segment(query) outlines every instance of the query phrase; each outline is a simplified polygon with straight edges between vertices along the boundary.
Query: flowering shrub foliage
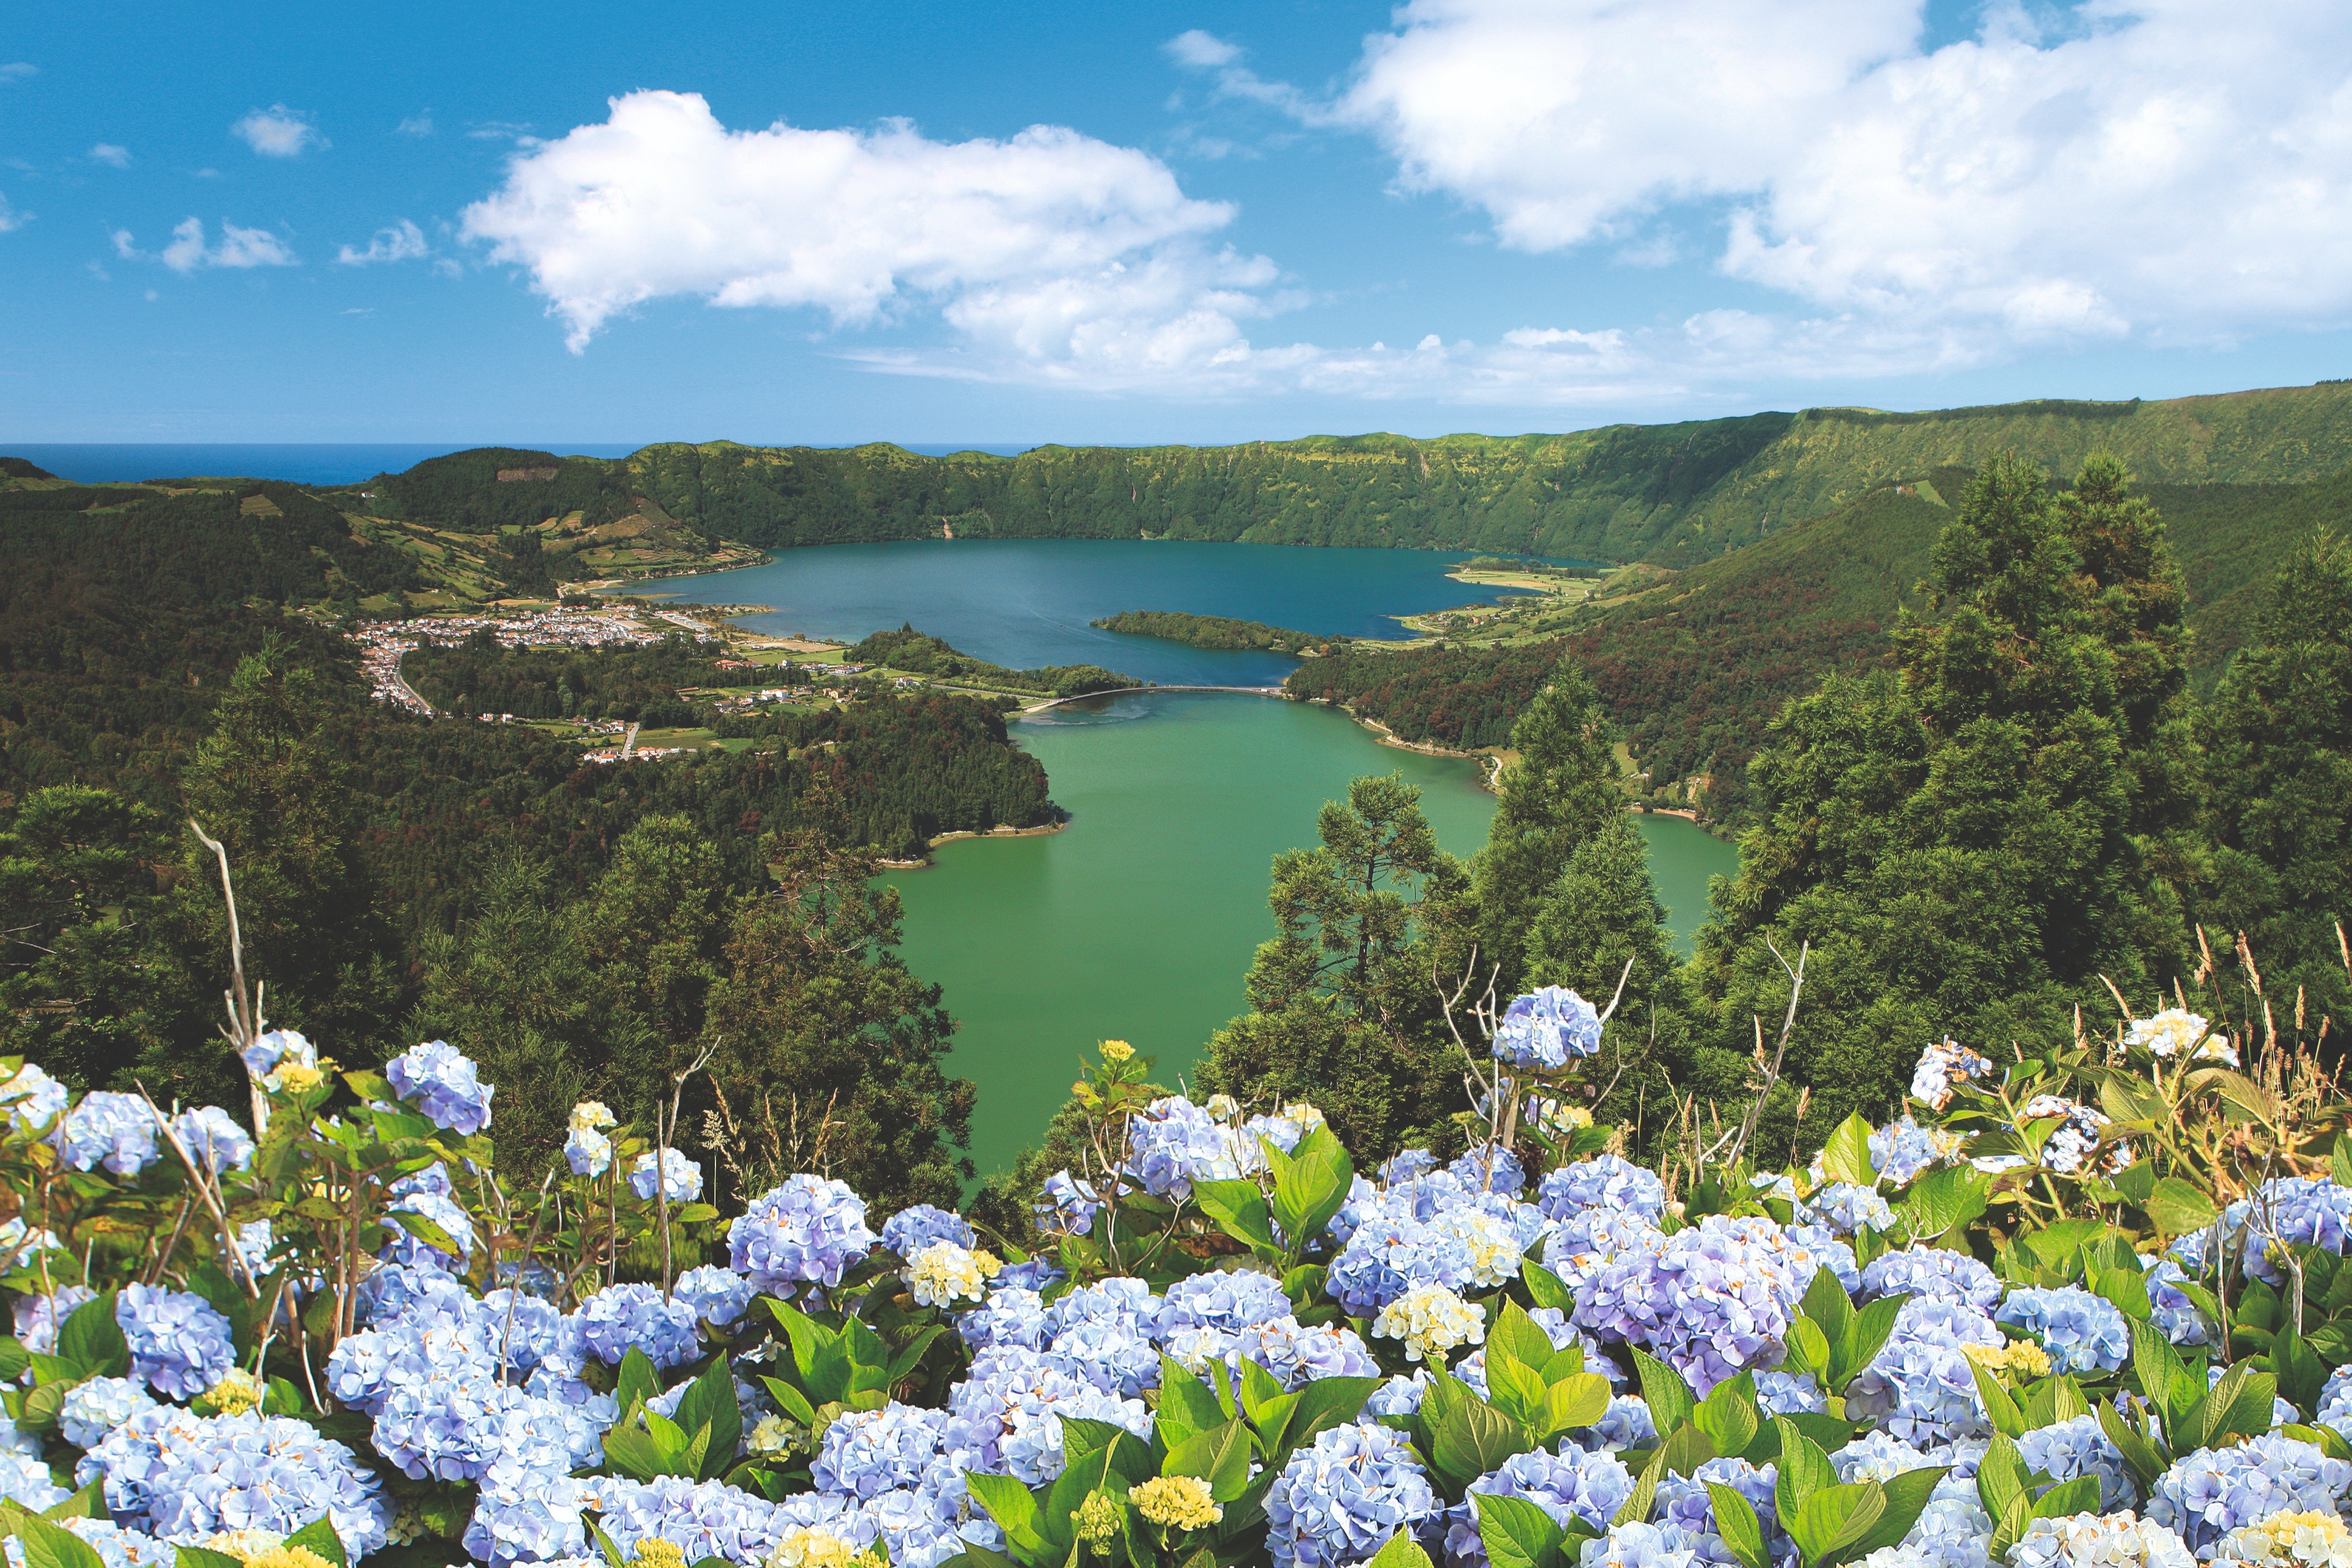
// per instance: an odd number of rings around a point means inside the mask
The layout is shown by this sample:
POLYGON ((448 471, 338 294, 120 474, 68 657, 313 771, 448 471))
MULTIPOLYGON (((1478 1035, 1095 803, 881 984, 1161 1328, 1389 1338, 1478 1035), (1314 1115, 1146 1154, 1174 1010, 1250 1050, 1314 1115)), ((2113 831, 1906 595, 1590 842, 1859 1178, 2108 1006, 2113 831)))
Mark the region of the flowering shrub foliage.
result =
POLYGON ((377 1072, 341 1070, 298 1033, 248 1030, 249 1114, 66 1090, 32 1064, 0 1061, 1 1273, 17 1333, 0 1343, 0 1522, 14 1568, 333 1568, 336 1563, 855 1568, 2187 1568, 2197 1562, 2352 1566, 2341 1510, 2352 1496, 2352 1144, 2239 1070, 2246 1051, 2179 1007, 2118 1029, 2114 1041, 2008 1065, 1948 1040, 1924 1048, 1909 1107, 1877 1128, 1852 1120, 1803 1167, 1759 1173, 1738 1148, 1650 1170, 1588 1113, 1607 1013, 1554 988, 1489 1016, 1458 1157, 1407 1149, 1363 1175, 1311 1105, 1246 1109, 1163 1093, 1129 1047, 1108 1041, 1079 1086, 1087 1155, 1033 1194, 1043 1250, 927 1205, 884 1217, 821 1172, 719 1206, 697 1161, 582 1103, 555 1175, 528 1190, 500 1181, 491 1135, 494 1087, 445 1042, 419 1043, 377 1072), (2217 1094, 2235 1107, 2235 1150, 2265 1162, 2231 1185, 2198 1110, 2217 1094))

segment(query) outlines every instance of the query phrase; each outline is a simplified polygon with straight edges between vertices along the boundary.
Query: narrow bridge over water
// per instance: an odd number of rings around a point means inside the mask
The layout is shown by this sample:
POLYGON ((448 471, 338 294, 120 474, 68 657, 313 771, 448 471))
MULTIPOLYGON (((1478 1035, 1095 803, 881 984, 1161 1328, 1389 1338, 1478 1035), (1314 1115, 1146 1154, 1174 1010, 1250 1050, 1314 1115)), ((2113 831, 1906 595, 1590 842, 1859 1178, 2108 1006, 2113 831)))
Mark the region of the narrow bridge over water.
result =
POLYGON ((1188 685, 1158 685, 1111 689, 1054 699, 1023 710, 1033 713, 1063 705, 1122 695, 1143 695, 1171 693, 1228 693, 1280 698, 1284 694, 1281 686, 1188 685))

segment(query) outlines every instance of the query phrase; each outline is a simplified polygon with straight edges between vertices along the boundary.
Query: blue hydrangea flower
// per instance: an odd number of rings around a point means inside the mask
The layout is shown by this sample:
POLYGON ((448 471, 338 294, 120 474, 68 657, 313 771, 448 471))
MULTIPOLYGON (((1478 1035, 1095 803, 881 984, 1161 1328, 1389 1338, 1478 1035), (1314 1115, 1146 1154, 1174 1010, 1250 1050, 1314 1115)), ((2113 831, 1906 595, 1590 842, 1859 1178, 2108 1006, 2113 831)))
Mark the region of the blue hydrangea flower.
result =
POLYGON ((87 1172, 100 1166, 118 1176, 135 1176, 156 1158, 159 1130, 155 1112, 142 1096, 99 1090, 89 1093, 68 1111, 52 1136, 68 1168, 87 1172))
POLYGON ((28 1351, 47 1355, 55 1352, 57 1332, 74 1312, 96 1298, 97 1292, 83 1286, 59 1285, 52 1294, 20 1296, 14 1306, 14 1323, 16 1336, 28 1351))
POLYGON ((1990 1313, 2000 1301, 2003 1286, 1990 1268, 1966 1253, 1946 1249, 1916 1245, 1881 1255, 1861 1271, 1858 1294, 1865 1300, 1898 1293, 1952 1301, 1982 1313, 1990 1313))
POLYGON ((1076 1178, 1065 1169, 1049 1177, 1045 1185, 1043 1197, 1034 1207, 1040 1228, 1050 1235, 1089 1236, 1100 1203, 1093 1185, 1076 1178))
POLYGON ((1890 1205, 1875 1189, 1845 1183, 1832 1183, 1815 1189, 1809 1197, 1796 1206, 1796 1218, 1801 1222, 1824 1226, 1841 1237, 1851 1237, 1865 1228, 1882 1232, 1892 1228, 1896 1220, 1890 1205))
MULTIPOLYGON (((667 1201, 672 1204, 688 1203, 700 1197, 704 1180, 698 1166, 674 1147, 660 1151, 661 1186, 667 1201)), ((656 1155, 649 1150, 640 1155, 634 1164, 628 1180, 631 1190, 642 1202, 655 1201, 656 1155)))
POLYGON ((2079 1374, 2112 1371, 2121 1366, 2130 1354, 2129 1333, 2123 1314, 2113 1303, 2076 1286, 2013 1290, 1996 1312, 1996 1321, 2037 1336, 2050 1354, 2054 1371, 2079 1374))
POLYGON ((1666 1236, 1649 1219, 1636 1212, 1593 1207, 1576 1212, 1544 1240, 1543 1262, 1559 1277, 1573 1297, 1581 1301, 1598 1274, 1632 1252, 1655 1252, 1666 1244, 1666 1236))
POLYGON ((1060 1420, 1065 1416, 1110 1422, 1147 1437, 1153 1418, 1145 1402, 1108 1393, 1064 1357, 1001 1345, 976 1355, 968 1378, 949 1394, 950 1423, 944 1444, 969 1454, 969 1469, 1009 1475, 1034 1488, 1059 1476, 1064 1465, 1060 1420))
POLYGON ((0 1453, 0 1497, 37 1511, 45 1511, 67 1500, 73 1494, 57 1484, 47 1466, 37 1457, 10 1451, 0 1453))
POLYGON ((1009 1345, 1034 1351, 1042 1350, 1049 1338, 1045 1310, 1038 1291, 1018 1287, 1002 1287, 992 1290, 984 1305, 957 1318, 957 1330, 971 1349, 976 1352, 998 1345, 1009 1345))
POLYGON ((1851 1296, 1860 1289, 1859 1267, 1853 1249, 1840 1233, 1824 1225, 1792 1224, 1783 1230, 1786 1240, 1810 1256, 1814 1271, 1826 1267, 1851 1296))
POLYGON ((2317 1446, 2272 1433, 2224 1449, 2199 1449, 2180 1458, 2157 1479, 2146 1510, 2147 1519, 2178 1531, 2193 1550, 2204 1554, 2215 1541, 2235 1530, 2282 1511, 2337 1511, 2337 1504, 2352 1483, 2352 1463, 2328 1458, 2317 1446))
POLYGON ((2107 1439, 2095 1416, 2084 1415, 2030 1431, 2015 1440, 2018 1450, 2028 1469, 2046 1471, 2054 1480, 2070 1480, 2086 1475, 2095 1475, 2100 1482, 2100 1512, 2110 1512, 2137 1505, 2137 1488, 2122 1453, 2107 1439))
POLYGON ((1636 1395, 1614 1395, 1601 1416, 1578 1438, 1585 1446, 1618 1453, 1629 1448, 1654 1446, 1658 1438, 1654 1417, 1645 1401, 1636 1395))
POLYGON ((799 1173, 752 1201, 730 1228, 730 1267, 748 1277, 760 1293, 789 1297, 806 1285, 837 1286, 846 1270, 867 1254, 877 1239, 865 1223, 865 1204, 844 1182, 799 1173))
POLYGON ((445 1041, 436 1040, 417 1044, 387 1064, 384 1074, 398 1096, 414 1103, 437 1128, 468 1136, 490 1126, 494 1086, 480 1083, 476 1064, 445 1041))
POLYGON ((1381 1169, 1380 1181, 1382 1186, 1393 1186, 1410 1183, 1421 1176, 1439 1168, 1440 1162, 1427 1149, 1412 1148, 1404 1150, 1389 1159, 1381 1169))
MULTIPOLYGON (((175 1568, 178 1548, 142 1531, 126 1530, 107 1520, 71 1516, 55 1521, 93 1549, 105 1568, 175 1568)), ((21 1541, 13 1537, 5 1542, 10 1568, 26 1568, 21 1541)))
POLYGON ((1924 1451, 1884 1431, 1872 1431, 1856 1437, 1829 1456, 1842 1483, 1874 1480, 1882 1482, 1906 1471, 1927 1466, 1929 1462, 1924 1451))
POLYGON ((1208 1327, 1239 1329, 1290 1314, 1293 1305, 1277 1279, 1255 1270, 1203 1272, 1175 1282, 1169 1287, 1157 1319, 1156 1331, 1163 1339, 1185 1328, 1208 1327))
POLYGON ((1664 1212, 1667 1202, 1664 1183, 1656 1175, 1617 1155, 1605 1154, 1559 1167, 1547 1175, 1539 1185, 1537 1203, 1545 1219, 1565 1222, 1581 1210, 1595 1209, 1634 1213, 1654 1223, 1664 1212))
POLYGON ((300 1032, 292 1030, 269 1030, 240 1051, 240 1057, 249 1072, 257 1078, 268 1076, 281 1062, 291 1061, 306 1066, 316 1065, 316 1050, 300 1032))
POLYGON ((101 1440, 108 1433, 157 1404, 142 1383, 126 1377, 96 1377, 77 1385, 68 1392, 58 1412, 58 1433, 76 1447, 89 1448, 101 1440))
POLYGON ((1302 1326, 1295 1316, 1286 1314, 1238 1329, 1205 1327, 1180 1331, 1166 1341, 1165 1354, 1201 1375, 1212 1360, 1223 1363, 1230 1377, 1239 1378, 1244 1361, 1255 1362, 1286 1389, 1296 1389, 1320 1378, 1335 1376, 1380 1377, 1381 1372, 1363 1339, 1351 1330, 1326 1325, 1302 1326))
POLYGON ((595 1500, 588 1482, 562 1478, 517 1488, 485 1486, 461 1539, 464 1550, 477 1561, 500 1565, 517 1563, 583 1563, 591 1543, 582 1513, 595 1500))
POLYGON ((1276 1568, 1331 1568, 1369 1560, 1401 1529, 1415 1532, 1443 1517, 1443 1507, 1406 1440, 1395 1430, 1375 1424, 1349 1424, 1320 1433, 1312 1445, 1295 1450, 1265 1500, 1269 1548, 1276 1568))
POLYGON ((918 1204, 899 1211, 884 1223, 880 1232, 881 1245, 902 1259, 909 1259, 924 1247, 943 1239, 968 1250, 979 1246, 973 1228, 961 1216, 929 1204, 918 1204))
POLYGON ((1990 1568, 1990 1546, 1994 1525, 1976 1495, 1973 1479, 1963 1479, 1955 1475, 1947 1477, 1902 1542, 1902 1550, 1917 1555, 1921 1568, 1990 1568))
POLYGON ((1580 1549, 1580 1568, 1693 1568, 1699 1560, 1696 1542, 1677 1527, 1638 1521, 1613 1526, 1602 1539, 1586 1542, 1580 1549))
POLYGON ((1195 1180, 1235 1179, 1244 1175, 1235 1132, 1215 1120, 1206 1110, 1180 1095, 1156 1100, 1129 1120, 1127 1175, 1150 1195, 1180 1202, 1189 1198, 1195 1180))
POLYGON ((205 1393, 236 1364, 232 1331, 228 1320, 198 1295, 133 1283, 123 1287, 116 1298, 115 1316, 129 1345, 134 1374, 166 1396, 185 1400, 205 1393))
POLYGON ((2316 1420, 2335 1427, 2342 1435, 2352 1428, 2352 1364, 2334 1369, 2323 1389, 2317 1408, 2316 1420))
POLYGON ((949 1417, 945 1411, 919 1409, 895 1404, 881 1410, 847 1413, 832 1422, 811 1469, 811 1478, 820 1492, 865 1500, 896 1488, 919 1486, 937 1452, 949 1417))
POLYGON ((158 1406, 118 1428, 85 1455, 77 1474, 83 1482, 102 1478, 106 1504, 117 1521, 168 1540, 198 1541, 225 1530, 255 1529, 283 1536, 325 1518, 353 1562, 384 1545, 393 1512, 377 1479, 347 1449, 298 1419, 249 1414, 201 1418, 175 1406, 158 1406))
POLYGON ((2244 1273, 2282 1288, 2288 1277, 2279 1259, 2281 1247, 2310 1246, 2338 1254, 2346 1252, 2347 1233, 2352 1233, 2352 1192, 2324 1177, 2280 1177, 2265 1183, 2251 1203, 2231 1206, 2232 1215, 2243 1208, 2244 1273))
POLYGON ((0 1088, 0 1104, 5 1104, 8 1120, 20 1131, 37 1132, 47 1127, 67 1106, 69 1096, 67 1088, 37 1066, 24 1062, 0 1088))
POLYGON ((601 1176, 611 1167, 614 1151, 610 1138, 600 1130, 590 1127, 574 1127, 569 1130, 564 1148, 567 1162, 574 1176, 592 1178, 601 1176))
POLYGON ((215 1176, 228 1170, 244 1170, 251 1165, 255 1145, 251 1135, 225 1111, 213 1105, 180 1113, 172 1122, 172 1130, 203 1172, 215 1176))
POLYGON ((1905 1187, 1927 1170, 1953 1160, 1961 1151, 1962 1140, 1958 1134, 1919 1126, 1907 1111, 1901 1118, 1871 1133, 1868 1142, 1873 1168, 1881 1178, 1896 1188, 1905 1187))
POLYGON ((1547 986, 1535 992, 1516 998, 1507 1009, 1490 1049, 1495 1059, 1519 1067, 1555 1071, 1565 1067, 1570 1059, 1589 1057, 1599 1051, 1602 1027, 1595 1009, 1574 990, 1547 986))
POLYGON ((453 1255, 394 1222, 394 1236, 378 1255, 386 1263, 435 1270, 458 1269, 471 1255, 476 1239, 472 1220, 452 1197, 446 1175, 438 1164, 392 1185, 393 1202, 387 1207, 393 1214, 410 1213, 438 1227, 457 1249, 453 1255))
POLYGON ((1485 1564, 1489 1557, 1479 1531, 1475 1498, 1479 1495, 1519 1498, 1534 1504, 1561 1526, 1577 1520, 1604 1532, 1631 1495, 1633 1479, 1613 1454, 1567 1448, 1557 1455, 1540 1450, 1514 1456, 1493 1471, 1469 1484, 1465 1500, 1448 1512, 1444 1546, 1448 1561, 1459 1564, 1485 1564))
POLYGON ((2209 1343, 2209 1333, 2202 1315, 2178 1285, 2188 1277, 2179 1262, 2169 1257, 2144 1256, 2145 1281, 2150 1301, 2150 1322, 2176 1346, 2195 1346, 2209 1343))
POLYGON ((1497 1145, 1485 1145, 1468 1150, 1447 1168, 1472 1193, 1486 1192, 1514 1197, 1525 1187, 1526 1176, 1521 1161, 1509 1148, 1497 1145))
POLYGON ((683 1365, 699 1355, 697 1308, 678 1300, 665 1301, 658 1287, 645 1283, 621 1283, 605 1288, 585 1301, 575 1316, 586 1353, 609 1365, 618 1365, 631 1348, 640 1349, 660 1369, 683 1365))
POLYGON ((1776 1561, 1790 1554, 1793 1544, 1779 1524, 1775 1494, 1776 1466, 1759 1467, 1736 1457, 1705 1461, 1686 1478, 1662 1474, 1654 1500, 1655 1522, 1680 1531, 1704 1561, 1736 1567, 1738 1560, 1726 1544, 1718 1530, 1709 1482, 1729 1487, 1748 1500, 1757 1513, 1767 1550, 1776 1561))
POLYGON ((1697 1225, 1677 1232, 1659 1247, 1627 1249, 1592 1277, 1578 1298, 1574 1321, 1603 1339, 1636 1343, 1678 1369, 1700 1394, 1739 1371, 1774 1367, 1782 1358, 1789 1317, 1814 1273, 1811 1257, 1790 1247, 1771 1221, 1708 1216, 1697 1225))
POLYGON ((1410 1218, 1395 1218, 1383 1215, 1359 1226, 1327 1271, 1326 1290, 1353 1317, 1370 1317, 1415 1285, 1436 1284, 1458 1292, 1472 1278, 1475 1264, 1462 1240, 1446 1230, 1410 1218))
MULTIPOLYGON (((633 1556, 644 1541, 660 1538, 677 1547, 689 1563, 709 1556, 747 1566, 761 1563, 772 1552, 783 1528, 776 1503, 716 1480, 698 1481, 670 1475, 642 1482, 618 1479, 598 1482, 597 1496, 605 1508, 601 1526, 625 1557, 633 1556)), ((836 1516, 846 1521, 853 1516, 840 1511, 836 1516)), ((842 1500, 834 1500, 835 1510, 842 1510, 842 1500)), ((871 1526, 864 1533, 870 1542, 871 1526)))
POLYGON ((1757 1402, 1760 1412, 1768 1416, 1805 1413, 1826 1413, 1826 1399, 1810 1375, 1801 1372, 1775 1371, 1758 1374, 1756 1377, 1757 1402))
POLYGON ((703 1322, 716 1329, 724 1329, 740 1320, 749 1309, 752 1295, 751 1282, 731 1270, 716 1265, 706 1265, 688 1270, 678 1278, 672 1290, 673 1300, 686 1304, 703 1322))

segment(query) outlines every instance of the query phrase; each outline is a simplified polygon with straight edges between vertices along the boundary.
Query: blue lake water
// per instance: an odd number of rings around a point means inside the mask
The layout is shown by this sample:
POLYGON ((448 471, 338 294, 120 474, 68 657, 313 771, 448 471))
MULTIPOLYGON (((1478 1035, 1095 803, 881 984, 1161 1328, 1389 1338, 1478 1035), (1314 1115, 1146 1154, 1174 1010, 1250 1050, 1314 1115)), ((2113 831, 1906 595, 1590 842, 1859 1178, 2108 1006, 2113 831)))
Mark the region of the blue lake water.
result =
POLYGON ((796 632, 852 641, 907 622, 977 657, 1016 668, 1089 663, 1162 684, 1254 685, 1277 684, 1297 663, 1286 656, 1253 651, 1211 651, 1097 630, 1089 622, 1129 610, 1181 612, 1255 621, 1320 634, 1392 638, 1402 634, 1395 618, 1510 595, 1511 591, 1465 585, 1444 575, 1464 553, 1132 540, 928 540, 783 550, 772 564, 652 585, 688 602, 769 604, 773 612, 746 618, 746 624, 776 633, 796 632))

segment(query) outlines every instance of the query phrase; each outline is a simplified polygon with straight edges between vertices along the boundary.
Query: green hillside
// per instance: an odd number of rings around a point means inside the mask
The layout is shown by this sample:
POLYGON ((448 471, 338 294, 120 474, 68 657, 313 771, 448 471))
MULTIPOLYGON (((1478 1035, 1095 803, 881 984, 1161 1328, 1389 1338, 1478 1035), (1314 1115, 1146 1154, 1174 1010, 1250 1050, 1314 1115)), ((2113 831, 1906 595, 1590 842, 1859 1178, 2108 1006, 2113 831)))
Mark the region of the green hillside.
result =
POLYGON ((587 528, 624 521, 645 502, 697 534, 760 548, 929 537, 1161 538, 1315 545, 1433 548, 1686 566, 1836 510, 1879 486, 2011 449, 2067 474, 2093 449, 2112 448, 2150 486, 2298 485, 2352 467, 2352 385, 2326 384, 2154 402, 2045 402, 1912 413, 1833 408, 1654 426, 1621 425, 1564 434, 1316 437, 1223 447, 1043 447, 1010 458, 972 452, 927 458, 885 444, 845 449, 660 444, 615 463, 501 449, 456 455, 367 486, 388 517, 485 530, 523 528, 570 511, 587 528))

